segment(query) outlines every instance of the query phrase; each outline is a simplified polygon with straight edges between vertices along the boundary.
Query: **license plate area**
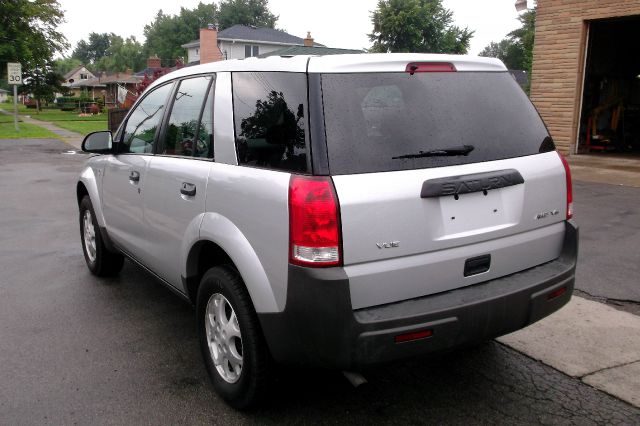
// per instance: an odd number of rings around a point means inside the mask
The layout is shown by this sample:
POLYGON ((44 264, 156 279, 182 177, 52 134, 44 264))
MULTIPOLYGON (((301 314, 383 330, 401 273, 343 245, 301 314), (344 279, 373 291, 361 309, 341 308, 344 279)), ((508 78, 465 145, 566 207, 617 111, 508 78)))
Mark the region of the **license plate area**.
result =
POLYGON ((430 200, 438 204, 441 221, 440 233, 436 237, 437 240, 456 238, 494 231, 516 225, 522 209, 523 185, 486 191, 432 198, 430 200))

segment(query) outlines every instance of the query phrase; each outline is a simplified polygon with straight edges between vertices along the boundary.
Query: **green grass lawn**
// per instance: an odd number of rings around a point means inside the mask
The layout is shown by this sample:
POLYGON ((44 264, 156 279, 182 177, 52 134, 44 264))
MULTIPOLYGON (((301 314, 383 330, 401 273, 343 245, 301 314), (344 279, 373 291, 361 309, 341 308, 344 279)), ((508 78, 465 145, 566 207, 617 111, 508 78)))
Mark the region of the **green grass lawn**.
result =
POLYGON ((91 132, 108 130, 107 127, 107 120, 103 121, 58 121, 54 122, 55 126, 79 133, 85 135, 91 132))
POLYGON ((0 139, 38 138, 58 138, 57 135, 48 130, 38 126, 26 123, 19 123, 20 132, 16 132, 14 127, 13 118, 6 116, 11 119, 10 122, 5 122, 3 117, 3 121, 0 121, 0 139))
MULTIPOLYGON (((8 115, 0 113, 0 123, 14 123, 14 119, 13 115, 8 115)), ((19 119, 20 122, 23 120, 19 119)))
POLYGON ((55 109, 46 109, 39 112, 33 109, 20 111, 20 115, 28 115, 35 119, 52 122, 67 121, 88 121, 107 122, 107 114, 103 114, 87 116, 79 116, 78 112, 68 111, 63 111, 55 109))
MULTIPOLYGON (((18 109, 20 115, 27 115, 37 120, 53 122, 65 121, 98 122, 102 122, 107 123, 108 115, 107 113, 89 116, 79 116, 79 112, 69 111, 62 111, 58 109, 44 109, 39 112, 35 109, 27 109, 26 106, 19 104, 18 109)), ((9 103, 0 103, 0 108, 11 113, 13 112, 13 104, 9 103)))
MULTIPOLYGON (((8 112, 13 112, 14 110, 14 105, 13 103, 3 102, 4 103, 0 103, 0 109, 2 109, 8 112)), ((27 109, 25 105, 19 103, 18 105, 18 109, 19 113, 21 113, 25 111, 27 111, 27 109)))

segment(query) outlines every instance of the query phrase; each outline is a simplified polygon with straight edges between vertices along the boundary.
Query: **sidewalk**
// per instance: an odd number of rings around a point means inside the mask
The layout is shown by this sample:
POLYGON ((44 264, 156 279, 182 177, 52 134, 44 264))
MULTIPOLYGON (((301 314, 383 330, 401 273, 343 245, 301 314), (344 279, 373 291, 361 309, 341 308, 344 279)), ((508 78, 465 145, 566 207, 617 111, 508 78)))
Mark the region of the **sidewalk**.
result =
POLYGON ((636 157, 624 155, 606 154, 584 154, 582 155, 572 155, 567 158, 571 168, 573 179, 582 181, 620 185, 636 187, 640 187, 640 157, 636 157))
POLYGON ((640 408, 640 317, 626 312, 620 311, 601 303, 574 296, 569 304, 550 316, 524 329, 497 339, 501 343, 508 346, 583 382, 640 408))
MULTIPOLYGON (((50 122, 37 120, 27 115, 20 115, 19 117, 23 122, 39 126, 48 130, 58 135, 61 140, 78 150, 80 150, 84 135, 61 128, 50 122)), ((0 113, 12 116, 15 114, 4 110, 0 108, 0 113)))

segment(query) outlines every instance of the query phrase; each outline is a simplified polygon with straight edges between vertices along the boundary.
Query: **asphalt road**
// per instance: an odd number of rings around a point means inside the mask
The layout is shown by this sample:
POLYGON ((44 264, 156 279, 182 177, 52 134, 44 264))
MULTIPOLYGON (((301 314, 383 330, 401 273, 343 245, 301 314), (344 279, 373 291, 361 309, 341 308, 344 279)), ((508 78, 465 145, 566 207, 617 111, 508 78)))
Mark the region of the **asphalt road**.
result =
MULTIPOLYGON (((355 390, 338 372, 283 369, 267 408, 248 414, 231 411, 211 390, 198 350, 192 309, 129 262, 117 279, 97 279, 88 273, 80 247, 74 182, 85 156, 62 154, 71 148, 58 141, 0 141, 0 424, 178 424, 365 423, 528 424, 640 424, 640 410, 495 342, 443 357, 381 367, 365 372, 369 383, 355 390)), ((638 212, 640 189, 576 183, 576 214, 582 226, 582 258, 578 286, 596 296, 638 300, 637 275, 638 212)))
POLYGON ((640 261, 640 188, 628 187, 586 182, 574 182, 575 217, 580 227, 580 251, 576 283, 578 289, 597 299, 605 299, 616 306, 626 306, 631 313, 640 314, 640 261))

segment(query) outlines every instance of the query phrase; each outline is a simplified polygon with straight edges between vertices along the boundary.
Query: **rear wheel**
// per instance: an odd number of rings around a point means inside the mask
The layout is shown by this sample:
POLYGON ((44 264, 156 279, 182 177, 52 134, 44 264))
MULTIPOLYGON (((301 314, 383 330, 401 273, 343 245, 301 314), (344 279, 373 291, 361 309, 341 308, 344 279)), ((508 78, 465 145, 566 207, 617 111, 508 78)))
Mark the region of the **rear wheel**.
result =
POLYGON ((113 276, 119 273, 123 266, 124 258, 121 254, 112 252, 107 249, 102 238, 97 222, 94 210, 89 196, 85 196, 81 201, 80 206, 80 216, 79 214, 81 239, 85 260, 89 269, 94 275, 101 276, 113 276))
POLYGON ((214 387, 219 395, 235 408, 244 409, 257 405, 264 396, 267 385, 270 356, 248 293, 239 274, 233 267, 227 265, 211 268, 203 277, 198 291, 197 304, 197 321, 199 339, 205 364, 214 387))

